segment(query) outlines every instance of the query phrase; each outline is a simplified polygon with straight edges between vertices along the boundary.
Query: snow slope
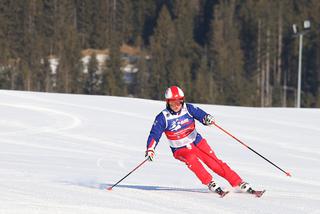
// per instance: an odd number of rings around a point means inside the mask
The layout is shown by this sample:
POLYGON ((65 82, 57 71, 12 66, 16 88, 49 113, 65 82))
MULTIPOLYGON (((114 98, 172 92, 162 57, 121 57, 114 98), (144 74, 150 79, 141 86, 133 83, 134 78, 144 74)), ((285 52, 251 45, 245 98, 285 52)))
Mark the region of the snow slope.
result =
POLYGON ((153 163, 148 162, 111 191, 104 190, 116 182, 144 160, 145 143, 155 115, 164 108, 163 102, 129 98, 98 96, 68 95, 0 90, 0 214, 24 213, 75 213, 79 214, 96 213, 162 213, 202 213, 291 213, 320 213, 320 109, 254 108, 198 105, 215 116, 217 123, 293 175, 289 177, 216 128, 197 125, 199 132, 206 138, 218 156, 226 162, 257 189, 265 188, 267 192, 259 199, 249 195, 239 193, 231 188, 225 180, 214 176, 221 186, 231 190, 231 193, 222 199, 207 190, 187 168, 184 164, 174 159, 164 136, 157 147, 157 156, 153 163))

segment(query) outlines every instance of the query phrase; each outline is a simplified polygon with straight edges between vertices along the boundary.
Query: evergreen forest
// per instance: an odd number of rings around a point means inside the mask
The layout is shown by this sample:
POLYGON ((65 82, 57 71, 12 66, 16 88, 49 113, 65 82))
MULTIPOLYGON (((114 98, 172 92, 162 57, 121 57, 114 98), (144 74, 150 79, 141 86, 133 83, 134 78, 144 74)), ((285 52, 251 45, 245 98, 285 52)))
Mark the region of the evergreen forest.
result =
POLYGON ((124 96, 158 100, 164 100, 164 90, 171 85, 177 85, 183 89, 188 102, 226 105, 268 107, 296 107, 298 82, 299 51, 303 50, 301 56, 301 107, 320 108, 320 0, 314 0, 0 0, 0 89, 48 92, 124 96), (310 28, 305 26, 306 21, 310 22, 310 28), (296 32, 293 31, 293 23, 296 27, 296 32), (298 42, 302 38, 301 45, 301 50, 298 42))

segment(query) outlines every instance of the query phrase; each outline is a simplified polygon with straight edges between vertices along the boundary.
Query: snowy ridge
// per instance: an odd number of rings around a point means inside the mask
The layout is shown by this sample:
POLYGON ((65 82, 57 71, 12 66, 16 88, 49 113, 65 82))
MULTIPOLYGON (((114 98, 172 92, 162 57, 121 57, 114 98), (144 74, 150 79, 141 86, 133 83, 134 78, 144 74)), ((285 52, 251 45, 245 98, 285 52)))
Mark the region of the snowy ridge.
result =
POLYGON ((267 192, 260 200, 250 195, 242 194, 231 188, 227 182, 213 174, 217 182, 223 187, 231 191, 226 197, 222 199, 208 191, 182 163, 174 159, 164 135, 157 148, 155 162, 145 164, 111 191, 104 190, 116 182, 143 161, 146 140, 155 115, 165 107, 163 102, 139 99, 115 97, 56 94, 0 90, 0 214, 23 213, 43 213, 47 214, 66 213, 116 213, 160 213, 199 213, 203 214, 210 213, 305 213, 320 214, 320 127, 320 109, 266 108, 232 107, 211 105, 198 105, 215 116, 217 123, 260 153, 292 174, 291 178, 268 163, 216 128, 205 127, 197 123, 198 130, 207 140, 218 156, 226 162, 256 189, 266 188, 267 192))

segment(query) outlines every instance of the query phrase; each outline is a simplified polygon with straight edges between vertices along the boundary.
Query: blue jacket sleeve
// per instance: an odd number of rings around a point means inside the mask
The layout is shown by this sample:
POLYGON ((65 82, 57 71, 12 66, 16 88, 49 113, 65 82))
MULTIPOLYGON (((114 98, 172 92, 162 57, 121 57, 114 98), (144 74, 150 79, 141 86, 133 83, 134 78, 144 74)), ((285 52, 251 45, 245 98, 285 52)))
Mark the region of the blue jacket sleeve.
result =
POLYGON ((195 107, 194 105, 187 103, 186 105, 189 112, 193 117, 203 124, 204 124, 203 121, 204 117, 209 113, 207 113, 205 111, 198 107, 195 107))
POLYGON ((166 124, 164 116, 161 112, 160 114, 156 115, 158 116, 156 117, 150 132, 147 142, 147 150, 151 149, 155 149, 166 127, 166 124))

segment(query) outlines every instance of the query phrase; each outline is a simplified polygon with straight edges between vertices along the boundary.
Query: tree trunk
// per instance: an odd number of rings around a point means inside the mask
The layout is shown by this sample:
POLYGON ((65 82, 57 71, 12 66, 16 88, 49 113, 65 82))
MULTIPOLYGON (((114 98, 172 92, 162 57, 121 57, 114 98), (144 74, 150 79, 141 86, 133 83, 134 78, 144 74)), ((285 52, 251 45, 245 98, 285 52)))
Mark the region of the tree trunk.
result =
POLYGON ((65 80, 64 78, 65 84, 65 90, 64 88, 65 92, 64 90, 65 93, 69 93, 69 73, 68 69, 65 69, 64 73, 65 71, 65 80))
POLYGON ((266 59, 265 80, 265 88, 266 92, 265 99, 266 97, 265 104, 267 106, 271 106, 271 100, 273 100, 269 97, 272 97, 270 86, 270 45, 270 29, 269 26, 267 30, 266 41, 266 59))
MULTIPOLYGON (((283 28, 282 9, 282 4, 280 3, 279 11, 278 22, 278 49, 277 54, 278 52, 277 59, 277 68, 276 79, 276 83, 277 87, 281 88, 281 84, 282 68, 281 70, 282 61, 281 56, 282 58, 282 41, 283 35, 282 37, 283 32, 283 28)), ((285 100, 283 100, 282 105, 284 107, 286 107, 285 100)))
POLYGON ((261 66, 261 21, 259 18, 258 23, 258 30, 257 53, 257 92, 258 98, 260 95, 260 106, 263 106, 263 98, 262 100, 263 94, 263 80, 261 66))
POLYGON ((286 70, 284 73, 283 86, 283 94, 282 98, 283 96, 282 102, 282 106, 285 107, 287 106, 287 76, 286 72, 287 74, 286 70))

